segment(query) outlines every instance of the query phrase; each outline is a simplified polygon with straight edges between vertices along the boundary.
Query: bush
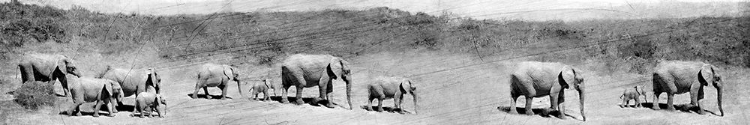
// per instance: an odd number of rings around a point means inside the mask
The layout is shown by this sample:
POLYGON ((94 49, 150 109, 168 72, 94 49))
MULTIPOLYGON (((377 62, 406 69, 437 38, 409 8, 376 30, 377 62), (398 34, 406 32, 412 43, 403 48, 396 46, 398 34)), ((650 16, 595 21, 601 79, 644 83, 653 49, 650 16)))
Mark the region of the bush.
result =
POLYGON ((26 82, 18 89, 13 93, 16 99, 14 101, 19 104, 28 109, 36 110, 40 107, 47 105, 48 106, 52 106, 56 99, 54 92, 53 86, 48 84, 45 82, 26 82))

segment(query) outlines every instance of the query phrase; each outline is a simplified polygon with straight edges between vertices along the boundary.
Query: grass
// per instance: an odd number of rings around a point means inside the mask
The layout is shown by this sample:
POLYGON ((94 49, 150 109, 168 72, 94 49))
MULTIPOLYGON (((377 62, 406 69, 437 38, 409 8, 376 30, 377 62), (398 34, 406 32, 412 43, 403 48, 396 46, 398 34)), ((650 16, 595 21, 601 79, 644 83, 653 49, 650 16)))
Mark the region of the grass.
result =
POLYGON ((644 72, 641 65, 649 65, 655 59, 686 60, 695 60, 706 61, 721 65, 750 66, 750 54, 744 50, 749 49, 748 36, 748 17, 710 17, 667 19, 614 20, 594 20, 570 22, 556 21, 546 21, 538 22, 514 20, 479 20, 442 16, 438 17, 420 13, 413 14, 408 12, 383 7, 360 11, 346 10, 331 10, 304 12, 273 12, 219 13, 207 15, 185 15, 159 16, 128 14, 105 14, 91 11, 78 7, 68 10, 32 5, 19 5, 6 3, 1 5, 4 31, 1 38, 6 46, 21 47, 27 42, 52 41, 64 43, 74 40, 82 41, 94 48, 102 48, 99 52, 104 55, 115 55, 132 53, 139 50, 140 45, 149 44, 154 46, 160 58, 168 60, 193 60, 210 55, 226 54, 235 55, 234 59, 240 60, 253 58, 242 63, 270 65, 279 61, 288 53, 327 53, 339 56, 348 57, 387 51, 407 51, 417 48, 424 48, 435 51, 446 51, 475 54, 480 57, 500 55, 510 52, 521 54, 533 54, 545 50, 574 47, 581 50, 558 54, 541 55, 539 60, 575 63, 579 60, 596 59, 608 64, 628 62, 637 68, 630 72, 644 72))

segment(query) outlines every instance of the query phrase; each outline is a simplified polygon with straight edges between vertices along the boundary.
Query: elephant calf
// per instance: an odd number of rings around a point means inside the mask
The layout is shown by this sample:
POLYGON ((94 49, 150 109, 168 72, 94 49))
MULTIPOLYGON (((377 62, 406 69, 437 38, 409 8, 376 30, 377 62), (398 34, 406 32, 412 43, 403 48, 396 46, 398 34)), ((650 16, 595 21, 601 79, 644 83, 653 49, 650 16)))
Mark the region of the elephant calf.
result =
POLYGON ((68 80, 71 95, 74 104, 71 107, 67 112, 68 115, 73 115, 74 112, 76 116, 81 115, 79 106, 86 102, 96 102, 94 109, 95 110, 93 116, 98 118, 99 114, 99 110, 102 105, 107 105, 108 112, 110 117, 115 116, 113 110, 113 106, 112 102, 113 98, 118 97, 122 90, 120 86, 117 82, 111 80, 105 79, 89 78, 83 77, 79 78, 75 77, 68 77, 67 82, 68 80))
MULTIPOLYGON (((153 110, 157 110, 156 111, 159 115, 159 117, 163 118, 166 114, 166 104, 167 106, 166 100, 160 95, 162 94, 157 94, 154 92, 142 92, 137 95, 135 106, 139 113, 140 111, 140 115, 139 117, 143 118, 146 113, 148 113, 148 117, 153 117, 153 110)), ((135 111, 134 114, 132 115, 135 115, 135 111)))
POLYGON ((373 110, 371 106, 374 99, 379 99, 378 106, 378 110, 379 112, 383 111, 382 104, 383 100, 394 98, 394 103, 396 109, 401 109, 398 113, 404 113, 401 108, 401 104, 403 99, 403 95, 408 93, 412 95, 415 107, 415 114, 418 107, 417 103, 417 99, 416 88, 410 80, 405 78, 399 77, 379 77, 375 79, 375 82, 368 84, 369 96, 368 104, 366 108, 371 111, 373 110))
POLYGON ((634 86, 636 87, 626 89, 620 97, 620 98, 623 101, 620 107, 625 107, 629 105, 629 100, 634 100, 635 106, 636 107, 641 107, 640 96, 644 96, 644 101, 646 101, 646 93, 643 88, 642 86, 634 86))
POLYGON ((264 95, 263 101, 267 101, 271 99, 270 98, 269 92, 271 88, 272 90, 271 84, 269 79, 263 79, 262 82, 264 83, 255 83, 250 89, 251 92, 253 97, 253 100, 258 100, 257 96, 261 93, 265 94, 264 95))

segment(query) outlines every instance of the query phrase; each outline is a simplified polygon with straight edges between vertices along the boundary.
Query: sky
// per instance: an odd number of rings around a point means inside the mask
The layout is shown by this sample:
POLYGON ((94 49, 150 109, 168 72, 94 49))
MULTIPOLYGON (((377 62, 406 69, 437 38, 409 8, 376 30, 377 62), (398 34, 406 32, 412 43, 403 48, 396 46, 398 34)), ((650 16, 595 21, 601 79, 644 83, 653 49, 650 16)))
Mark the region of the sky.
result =
POLYGON ((132 13, 158 15, 191 14, 209 14, 217 12, 242 12, 265 11, 311 11, 329 9, 339 9, 362 10, 377 7, 388 7, 408 11, 412 13, 423 12, 433 15, 449 15, 459 17, 481 19, 501 19, 540 20, 560 20, 613 19, 656 18, 663 18, 709 16, 736 16, 741 14, 749 8, 750 4, 739 4, 739 2, 746 2, 750 0, 19 0, 23 3, 49 5, 65 9, 75 6, 83 7, 90 10, 108 13, 132 13))

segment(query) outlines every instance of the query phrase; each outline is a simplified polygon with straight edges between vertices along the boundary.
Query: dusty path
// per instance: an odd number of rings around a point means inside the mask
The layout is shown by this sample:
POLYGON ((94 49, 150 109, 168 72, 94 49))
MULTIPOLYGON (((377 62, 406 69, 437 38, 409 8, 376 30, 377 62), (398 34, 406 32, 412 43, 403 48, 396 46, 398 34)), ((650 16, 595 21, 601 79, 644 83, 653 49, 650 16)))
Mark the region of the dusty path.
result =
MULTIPOLYGON (((508 108, 509 103, 508 80, 508 73, 514 61, 524 60, 511 60, 413 77, 416 82, 420 96, 420 105, 419 114, 380 113, 363 110, 360 106, 365 105, 366 101, 364 84, 372 77, 384 74, 401 74, 406 75, 433 71, 482 62, 467 55, 454 55, 403 53, 396 54, 377 54, 358 57, 351 60, 355 69, 353 95, 354 110, 339 108, 331 109, 318 106, 283 104, 276 101, 260 102, 241 98, 234 83, 230 87, 228 95, 234 99, 225 100, 207 99, 192 99, 187 95, 193 92, 194 82, 190 67, 166 70, 162 71, 166 97, 169 104, 166 118, 138 118, 129 116, 129 110, 118 113, 116 117, 104 117, 94 118, 90 116, 72 117, 56 114, 57 108, 48 108, 38 112, 21 114, 7 122, 13 124, 195 124, 748 124, 748 118, 750 98, 737 95, 749 95, 750 86, 740 81, 747 81, 747 69, 733 69, 725 72, 727 88, 724 107, 727 114, 723 117, 712 115, 701 115, 691 112, 681 112, 657 111, 645 108, 619 108, 619 95, 623 89, 637 85, 644 85, 650 90, 650 78, 635 74, 615 73, 615 75, 606 75, 593 71, 586 65, 575 65, 585 70, 585 83, 587 87, 586 114, 589 121, 581 122, 577 95, 574 90, 566 90, 566 111, 571 117, 565 120, 537 115, 530 116, 511 114, 499 109, 508 108)), ((711 112, 717 111, 715 91, 708 86, 703 104, 711 112)), ((334 102, 345 104, 344 83, 337 80, 334 84, 334 102)), ((533 105, 535 109, 549 107, 549 98, 536 98, 533 105)), ((675 104, 689 104, 689 94, 677 95, 675 104)), ((304 96, 309 97, 317 96, 317 88, 304 89, 304 96)), ((405 97, 405 110, 414 111, 410 96, 405 97)), ((211 95, 219 95, 220 91, 216 88, 209 88, 211 95)), ((70 99, 62 101, 58 107, 68 107, 70 99)), ((384 102, 384 106, 393 107, 392 99, 384 102)), ((522 107, 524 99, 519 99, 518 107, 522 107)), ((666 103, 666 96, 662 96, 662 103, 666 103)), ((649 94, 649 103, 654 95, 649 94)), ((290 89, 290 93, 294 93, 294 89, 290 89)))

